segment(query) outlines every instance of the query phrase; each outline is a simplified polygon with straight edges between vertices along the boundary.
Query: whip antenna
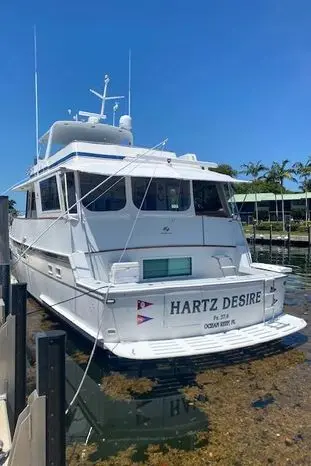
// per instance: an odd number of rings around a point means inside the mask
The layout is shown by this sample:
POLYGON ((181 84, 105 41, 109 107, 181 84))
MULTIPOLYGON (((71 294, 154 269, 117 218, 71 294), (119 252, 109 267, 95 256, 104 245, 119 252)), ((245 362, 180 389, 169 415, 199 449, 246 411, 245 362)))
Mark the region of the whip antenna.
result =
POLYGON ((37 62, 37 43, 36 30, 36 26, 34 26, 33 36, 34 42, 34 74, 35 96, 35 125, 36 147, 36 161, 38 165, 39 153, 39 131, 38 110, 38 83, 37 62))
POLYGON ((128 92, 128 115, 131 116, 131 49, 129 49, 128 66, 128 83, 129 87, 128 92))

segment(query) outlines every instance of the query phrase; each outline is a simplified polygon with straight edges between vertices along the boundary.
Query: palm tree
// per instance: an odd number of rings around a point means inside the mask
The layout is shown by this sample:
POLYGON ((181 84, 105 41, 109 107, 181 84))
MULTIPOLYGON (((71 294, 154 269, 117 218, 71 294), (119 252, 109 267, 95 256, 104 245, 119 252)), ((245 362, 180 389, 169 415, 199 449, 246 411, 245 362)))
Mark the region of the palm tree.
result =
POLYGON ((284 190, 284 184, 285 180, 290 181, 296 181, 293 174, 297 173, 293 167, 288 167, 289 161, 287 158, 280 163, 278 162, 273 162, 272 166, 266 176, 269 181, 277 182, 276 183, 280 184, 281 188, 282 210, 282 217, 283 231, 285 231, 285 227, 284 204, 284 196, 283 198, 284 190))
POLYGON ((306 215, 305 219, 307 224, 309 218, 308 199, 307 195, 308 189, 310 183, 311 169, 311 157, 309 157, 308 161, 305 163, 300 162, 296 162, 293 167, 295 171, 295 173, 301 180, 301 185, 299 186, 305 193, 305 201, 306 215))
MULTIPOLYGON (((260 161, 255 162, 257 163, 251 162, 244 164, 242 164, 241 167, 242 168, 241 173, 245 174, 247 176, 251 176, 252 180, 253 181, 257 181, 263 178, 263 176, 259 175, 263 172, 266 172, 267 168, 260 161)), ((255 212, 256 220, 258 223, 258 210, 257 193, 255 189, 255 212)))

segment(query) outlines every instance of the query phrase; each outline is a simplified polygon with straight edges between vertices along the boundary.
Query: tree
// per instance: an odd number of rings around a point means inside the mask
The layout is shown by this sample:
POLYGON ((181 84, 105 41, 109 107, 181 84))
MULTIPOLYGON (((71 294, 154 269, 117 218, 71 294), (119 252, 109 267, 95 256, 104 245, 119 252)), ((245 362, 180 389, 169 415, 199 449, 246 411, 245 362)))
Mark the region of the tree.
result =
MULTIPOLYGON (((280 194, 281 192, 281 186, 277 183, 271 181, 271 182, 265 179, 261 179, 263 180, 259 180, 253 181, 249 183, 240 183, 235 185, 235 191, 237 194, 256 193, 269 193, 280 194)), ((286 190, 286 192, 291 192, 288 190, 286 190)))
MULTIPOLYGON (((257 161, 256 163, 252 162, 250 162, 241 165, 242 171, 240 172, 246 175, 246 176, 250 176, 254 182, 259 180, 263 177, 260 174, 267 171, 267 167, 264 166, 261 162, 262 161, 257 161)), ((257 197, 257 193, 255 190, 255 210, 256 220, 258 223, 258 206, 257 197)))
POLYGON ((283 198, 284 190, 284 180, 291 181, 296 181, 294 177, 295 171, 294 167, 288 167, 289 161, 287 158, 280 163, 274 161, 272 165, 266 176, 267 180, 271 182, 272 181, 280 184, 281 188, 282 208, 282 215, 283 231, 285 231, 284 203, 284 196, 283 198))
POLYGON ((295 173, 299 178, 301 181, 301 185, 298 187, 304 191, 305 193, 305 218, 306 222, 307 222, 309 218, 308 199, 307 193, 310 185, 311 165, 311 161, 309 156, 309 160, 305 163, 300 162, 296 162, 293 167, 295 171, 295 173))
POLYGON ((233 177, 237 176, 238 172, 238 171, 234 169, 231 165, 227 164, 219 164, 218 167, 214 168, 210 168, 210 170, 227 175, 233 177))
POLYGON ((268 170, 266 166, 261 163, 261 161, 257 161, 256 163, 252 162, 249 162, 245 164, 242 164, 241 167, 242 168, 241 173, 251 177, 253 181, 261 179, 265 176, 259 174, 263 173, 261 172, 265 172, 268 170))
POLYGON ((15 207, 16 205, 16 201, 12 199, 9 199, 8 204, 9 216, 11 217, 15 217, 17 216, 19 212, 18 211, 15 207))

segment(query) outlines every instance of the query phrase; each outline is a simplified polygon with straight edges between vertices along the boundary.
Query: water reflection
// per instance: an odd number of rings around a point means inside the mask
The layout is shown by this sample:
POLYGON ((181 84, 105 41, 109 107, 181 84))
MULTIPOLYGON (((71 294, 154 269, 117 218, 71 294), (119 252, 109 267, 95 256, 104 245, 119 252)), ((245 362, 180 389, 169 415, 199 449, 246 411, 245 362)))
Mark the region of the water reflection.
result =
MULTIPOLYGON (((151 443, 168 443, 177 448, 193 449, 195 440, 195 432, 207 429, 207 416, 195 407, 185 401, 181 393, 176 390, 176 383, 171 385, 169 380, 159 381, 155 390, 146 396, 140 396, 129 401, 114 400, 101 391, 98 381, 99 377, 93 378, 88 376, 75 406, 69 417, 67 434, 68 442, 75 442, 84 443, 92 426, 91 442, 96 442, 99 446, 98 457, 102 458, 112 455, 134 444, 139 445, 139 450, 143 453, 145 447, 151 443)), ((66 398, 70 401, 83 375, 83 368, 69 358, 66 365, 66 398)), ((103 374, 107 368, 107 364, 103 364, 103 369, 97 366, 98 372, 103 374)), ((93 376, 95 371, 93 365, 93 376)))

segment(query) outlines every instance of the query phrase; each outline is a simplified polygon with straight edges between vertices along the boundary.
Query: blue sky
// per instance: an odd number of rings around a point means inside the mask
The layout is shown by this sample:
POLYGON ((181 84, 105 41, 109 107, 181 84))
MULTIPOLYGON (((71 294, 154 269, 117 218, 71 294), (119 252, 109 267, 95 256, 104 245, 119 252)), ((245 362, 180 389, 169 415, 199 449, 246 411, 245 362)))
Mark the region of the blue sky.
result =
MULTIPOLYGON (((100 90, 105 72, 110 74, 111 80, 110 93, 127 93, 127 61, 128 47, 132 48, 133 64, 132 88, 133 98, 132 112, 136 145, 153 146, 168 136, 168 148, 178 153, 195 152, 200 159, 228 163, 238 168, 242 162, 261 160, 266 164, 288 157, 292 162, 305 159, 311 152, 311 2, 303 0, 205 0, 109 1, 58 1, 48 2, 3 0, 0 9, 0 53, 1 151, 0 192, 24 177, 35 153, 32 25, 37 24, 40 113, 40 134, 55 120, 68 118, 67 109, 98 111, 100 103, 87 91, 91 87, 100 90)), ((20 196, 11 195, 17 199, 19 207, 23 207, 20 196)))

